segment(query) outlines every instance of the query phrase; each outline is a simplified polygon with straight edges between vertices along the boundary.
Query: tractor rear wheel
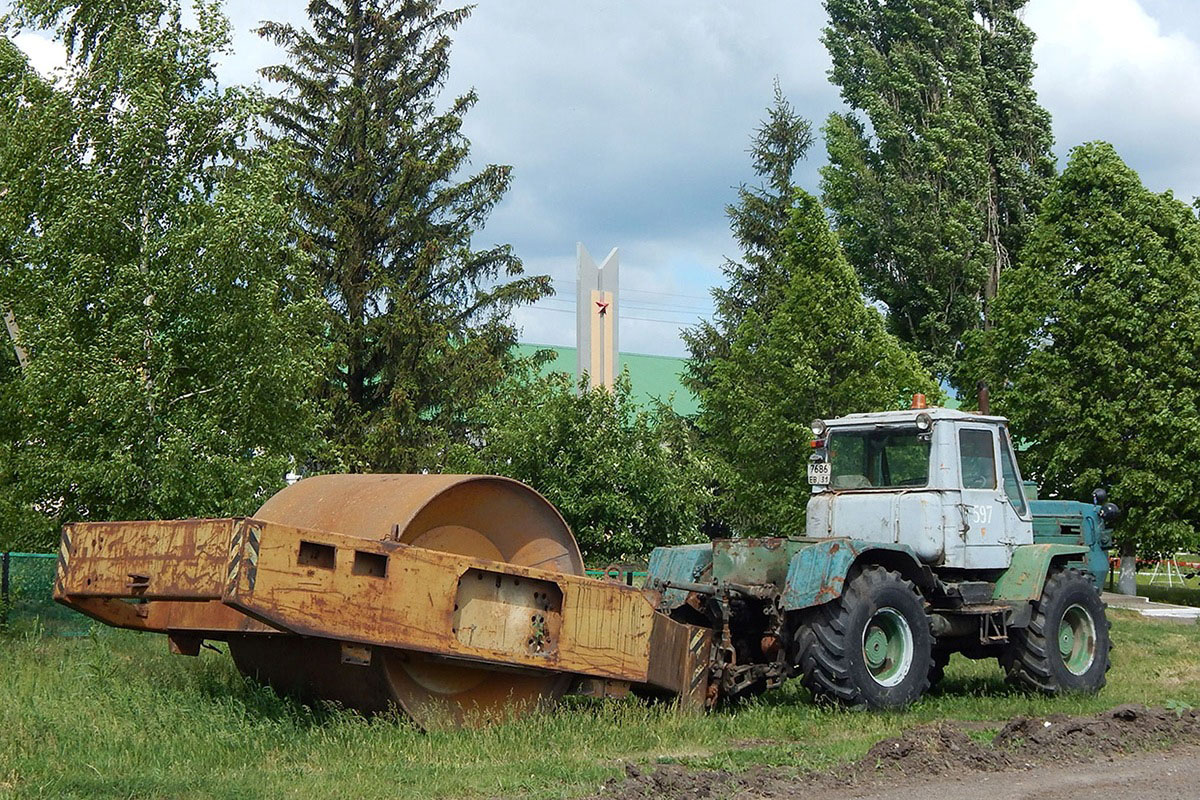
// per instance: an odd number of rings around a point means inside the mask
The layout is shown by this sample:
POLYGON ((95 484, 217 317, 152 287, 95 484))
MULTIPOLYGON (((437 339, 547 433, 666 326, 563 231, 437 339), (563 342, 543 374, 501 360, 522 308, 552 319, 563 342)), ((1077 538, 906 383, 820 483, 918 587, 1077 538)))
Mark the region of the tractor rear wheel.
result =
POLYGON ((923 600, 913 583, 884 567, 871 565, 866 567, 853 578, 840 598, 813 610, 802 620, 797 629, 797 659, 803 684, 819 699, 875 709, 900 708, 916 700, 928 689, 932 660, 932 635, 923 600))
POLYGON ((1110 625, 1105 612, 1106 607, 1098 592, 1092 574, 1071 568, 1053 570, 1048 576, 1028 627, 1010 632, 1010 643, 999 659, 1010 681, 1025 688, 1048 694, 1072 692, 1095 693, 1104 687, 1110 663, 1110 625))

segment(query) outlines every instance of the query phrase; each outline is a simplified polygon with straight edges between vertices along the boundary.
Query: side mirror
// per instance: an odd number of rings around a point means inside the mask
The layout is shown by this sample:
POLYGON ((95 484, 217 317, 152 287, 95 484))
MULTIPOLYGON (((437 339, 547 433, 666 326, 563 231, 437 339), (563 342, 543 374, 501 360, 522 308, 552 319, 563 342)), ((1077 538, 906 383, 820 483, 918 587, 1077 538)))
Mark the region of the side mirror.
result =
POLYGON ((1112 523, 1120 516, 1121 512, 1120 508, 1116 505, 1112 503, 1103 503, 1100 508, 1099 515, 1106 523, 1112 523))
POLYGON ((1096 488, 1093 493, 1093 500, 1094 504, 1103 506, 1108 500, 1108 492, 1103 488, 1096 488))

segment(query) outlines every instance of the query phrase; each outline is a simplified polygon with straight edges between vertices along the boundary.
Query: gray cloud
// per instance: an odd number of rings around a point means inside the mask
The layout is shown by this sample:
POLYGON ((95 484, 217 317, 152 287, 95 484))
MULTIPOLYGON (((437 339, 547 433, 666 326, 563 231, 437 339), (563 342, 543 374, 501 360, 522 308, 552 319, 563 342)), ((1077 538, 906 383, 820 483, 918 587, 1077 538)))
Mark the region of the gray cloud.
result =
MULTIPOLYGON (((511 241, 531 271, 554 275, 559 297, 516 315, 529 342, 573 344, 574 322, 568 311, 574 295, 574 245, 582 240, 597 258, 620 246, 625 305, 621 344, 628 351, 683 354, 677 325, 694 319, 708 307, 707 289, 719 281, 723 257, 737 254, 723 211, 739 183, 752 179, 746 149, 770 99, 775 76, 799 111, 819 126, 829 112, 840 108, 836 89, 827 82, 828 59, 819 39, 825 16, 818 0, 656 0, 652 2, 483 0, 456 37, 449 93, 476 87, 481 100, 466 122, 476 164, 512 163, 516 184, 480 237, 480 244, 511 241)), ((1154 189, 1174 188, 1185 200, 1200 192, 1200 143, 1194 133, 1200 120, 1200 23, 1189 0, 1032 0, 1026 19, 1038 34, 1036 87, 1053 117, 1060 160, 1074 143, 1100 138, 1110 140, 1154 189)), ((303 22, 302 4, 291 0, 231 1, 228 8, 235 30, 235 51, 220 67, 223 81, 251 82, 260 66, 280 61, 281 54, 249 32, 262 18, 303 22)), ((824 148, 819 143, 797 176, 802 185, 815 191, 824 148)), ((22 44, 45 61, 45 47, 22 44)))

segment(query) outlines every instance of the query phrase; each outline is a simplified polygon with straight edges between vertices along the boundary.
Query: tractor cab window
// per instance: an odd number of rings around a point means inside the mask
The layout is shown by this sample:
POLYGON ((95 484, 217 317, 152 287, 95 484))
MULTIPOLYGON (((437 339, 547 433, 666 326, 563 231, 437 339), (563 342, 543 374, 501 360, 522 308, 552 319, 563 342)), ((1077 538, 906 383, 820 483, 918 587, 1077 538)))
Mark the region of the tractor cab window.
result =
POLYGON ((1027 507, 1023 492, 1022 484, 1017 470, 1010 436, 1006 429, 1001 429, 1001 460, 1004 489, 1007 498, 1019 516, 1023 516, 1026 512, 1027 507))
POLYGON ((996 489, 995 439, 992 430, 972 429, 962 429, 959 433, 960 464, 963 489, 996 489))
POLYGON ((865 430, 840 430, 829 433, 830 489, 850 489, 922 487, 928 484, 930 449, 929 436, 912 427, 865 430))

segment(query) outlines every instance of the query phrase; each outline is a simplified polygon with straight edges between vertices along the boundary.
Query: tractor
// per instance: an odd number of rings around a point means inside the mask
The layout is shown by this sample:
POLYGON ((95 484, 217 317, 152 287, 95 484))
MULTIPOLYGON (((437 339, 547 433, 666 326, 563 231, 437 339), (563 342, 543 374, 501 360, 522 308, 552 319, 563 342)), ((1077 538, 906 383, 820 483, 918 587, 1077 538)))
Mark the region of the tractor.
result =
POLYGON ((816 698, 875 709, 899 708, 916 700, 941 679, 949 657, 957 651, 972 659, 997 658, 1011 682, 1047 694, 1100 691, 1110 664, 1109 624, 1098 587, 1107 570, 1112 525, 1120 510, 1098 489, 1091 504, 1038 498, 1021 477, 1006 419, 944 408, 926 408, 918 395, 911 409, 815 421, 806 478, 811 486, 803 536, 723 539, 710 544, 657 548, 650 557, 648 586, 661 594, 656 610, 682 622, 715 630, 712 694, 724 698, 748 697, 797 676, 816 698))

